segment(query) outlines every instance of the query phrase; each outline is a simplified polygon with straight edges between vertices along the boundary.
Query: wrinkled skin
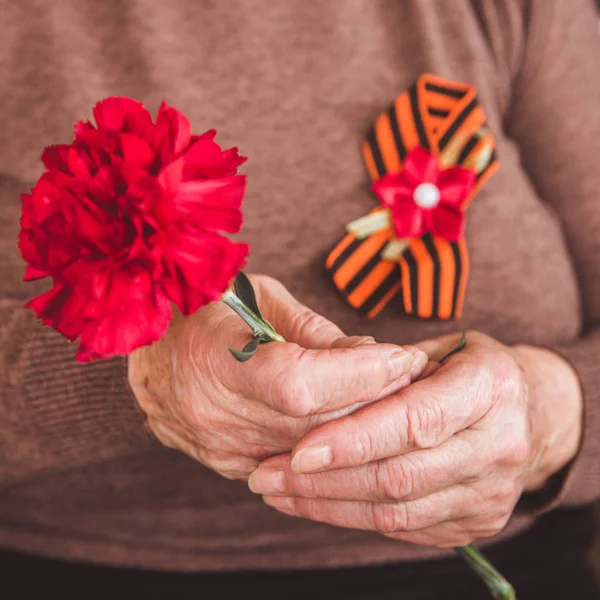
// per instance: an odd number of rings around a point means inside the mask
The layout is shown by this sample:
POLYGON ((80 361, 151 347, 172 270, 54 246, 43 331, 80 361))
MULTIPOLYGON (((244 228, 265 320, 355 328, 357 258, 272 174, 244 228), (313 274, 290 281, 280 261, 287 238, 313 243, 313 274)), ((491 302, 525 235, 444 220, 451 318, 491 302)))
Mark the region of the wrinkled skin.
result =
POLYGON ((427 363, 426 353, 413 347, 404 348, 390 344, 377 344, 370 338, 348 338, 336 326, 296 301, 281 284, 267 277, 252 277, 261 311, 288 343, 276 342, 261 346, 255 356, 247 363, 237 363, 226 347, 243 348, 251 336, 248 326, 222 302, 213 303, 187 318, 177 317, 163 338, 152 346, 137 349, 129 358, 129 380, 139 403, 146 415, 149 428, 164 445, 182 451, 227 478, 246 479, 264 458, 290 451, 304 435, 318 425, 353 411, 365 404, 397 392, 419 376, 427 363))
MULTIPOLYGON (((441 364, 431 361, 421 380, 382 400, 309 432, 290 454, 268 459, 249 479, 251 490, 265 496, 266 503, 286 514, 345 527, 377 531, 390 538, 443 547, 461 546, 498 533, 507 523, 522 492, 538 489, 576 455, 581 429, 582 403, 577 376, 563 359, 550 351, 524 346, 509 348, 480 333, 468 332, 466 348, 441 364)), ((451 336, 419 344, 432 357, 441 357, 458 343, 459 336, 451 336)))

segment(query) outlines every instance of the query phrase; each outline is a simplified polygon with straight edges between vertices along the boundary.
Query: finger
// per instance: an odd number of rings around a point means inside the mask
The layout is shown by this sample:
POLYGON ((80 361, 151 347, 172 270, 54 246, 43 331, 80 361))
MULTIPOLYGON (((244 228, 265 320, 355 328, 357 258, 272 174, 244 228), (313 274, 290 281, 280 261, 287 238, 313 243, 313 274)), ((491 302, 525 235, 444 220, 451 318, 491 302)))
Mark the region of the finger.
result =
POLYGON ((391 344, 364 344, 351 348, 338 348, 319 350, 307 350, 294 344, 274 342, 261 347, 250 363, 238 363, 230 367, 234 374, 234 385, 242 396, 257 400, 284 414, 298 418, 327 412, 359 403, 372 401, 390 386, 401 388, 410 383, 413 364, 416 359, 421 366, 426 362, 426 355, 417 349, 411 348, 412 352, 391 344))
POLYGON ((287 341, 295 343, 304 348, 310 349, 329 348, 337 341, 346 337, 339 327, 321 315, 316 313, 300 302, 279 281, 267 276, 253 276, 251 279, 254 286, 259 306, 274 327, 287 341))
POLYGON ((250 489, 258 494, 320 499, 380 502, 394 502, 418 499, 469 480, 479 473, 484 458, 468 435, 452 437, 439 448, 418 451, 357 467, 315 474, 297 474, 291 468, 289 454, 268 459, 251 475, 249 482, 250 489))
POLYGON ((477 540, 492 537, 501 532, 509 521, 507 514, 493 519, 482 517, 470 517, 443 522, 433 526, 416 531, 404 532, 396 532, 388 535, 390 538, 420 545, 433 546, 444 548, 453 548, 465 546, 477 540))
POLYGON ((350 415, 320 426, 311 432, 297 444, 293 452, 292 468, 299 473, 308 473, 356 466, 402 454, 412 450, 436 447, 458 432, 471 425, 483 417, 492 405, 495 391, 490 369, 483 367, 480 361, 475 360, 477 348, 467 349, 460 354, 452 357, 430 376, 414 383, 396 395, 366 407, 350 415))
POLYGON ((243 456, 236 453, 209 451, 201 447, 187 436, 166 425, 161 421, 154 419, 148 419, 147 423, 148 427, 159 441, 168 448, 180 451, 229 479, 238 479, 247 480, 249 476, 258 467, 258 461, 251 457, 243 456))
POLYGON ((285 415, 298 418, 315 414, 321 414, 372 401, 380 395, 393 393, 408 384, 413 373, 421 373, 427 361, 426 355, 415 347, 403 348, 395 345, 372 343, 372 338, 338 338, 331 349, 308 350, 296 344, 276 342, 260 346, 255 356, 247 363, 240 363, 232 359, 227 347, 243 347, 249 336, 244 324, 228 307, 215 303, 202 309, 204 328, 192 327, 187 330, 187 338, 181 345, 184 353, 183 366, 190 365, 193 370, 200 364, 203 371, 192 375, 212 377, 221 386, 243 398, 252 399, 285 415))
MULTIPOLYGON (((401 378, 392 382, 381 391, 376 397, 369 401, 357 403, 353 405, 345 407, 336 411, 336 419, 356 411, 372 402, 396 393, 406 385, 405 379, 401 378)), ((421 352, 414 346, 404 346, 403 348, 413 354, 413 364, 410 371, 410 380, 411 382, 423 377, 429 365, 425 353, 421 352)), ((331 348, 352 348, 364 344, 376 344, 375 339, 370 336, 349 336, 336 341, 331 348)))
POLYGON ((460 332, 441 336, 419 342, 415 345, 425 352, 428 356, 430 360, 438 362, 449 354, 453 349, 457 348, 461 340, 463 334, 460 332))
POLYGON ((432 375, 440 368, 441 364, 435 360, 429 359, 428 363, 421 373, 419 374, 418 379, 424 379, 432 375))
POLYGON ((417 531, 405 532, 396 532, 387 536, 393 539, 424 546, 432 546, 440 548, 455 548, 465 546, 482 537, 489 537, 486 535, 480 535, 467 529, 459 522, 450 521, 417 531))
POLYGON ((190 441, 184 436, 180 434, 160 421, 153 419, 148 419, 146 424, 154 435, 165 447, 183 452, 198 462, 203 462, 199 452, 198 446, 190 441))
POLYGON ((473 491, 463 486, 457 486, 420 499, 395 504, 314 499, 272 496, 264 496, 265 503, 283 513, 341 527, 375 531, 386 534, 402 531, 413 531, 423 529, 448 520, 462 518, 465 506, 473 502, 473 491))
MULTIPOLYGON (((406 345, 402 348, 413 355, 413 363, 410 372, 410 381, 412 382, 424 377, 429 367, 428 359, 425 353, 415 346, 410 345, 406 345)), ((376 344, 374 338, 370 336, 352 336, 341 339, 334 343, 333 348, 351 348, 363 344, 376 344)), ((378 400, 389 396, 396 393, 406 385, 405 380, 401 378, 393 381, 380 392, 373 400, 378 400)), ((369 403, 367 402, 353 405, 353 412, 369 403)))
MULTIPOLYGON (((307 349, 350 348, 365 344, 372 344, 376 343, 372 336, 346 336, 338 326, 301 303, 278 281, 267 276, 253 276, 252 281, 254 285, 258 301, 263 297, 268 299, 268 316, 277 331, 288 341, 307 349)), ((418 376, 424 367, 424 359, 420 360, 418 373, 413 376, 418 376)), ((418 355, 417 351, 413 349, 413 354, 418 355)))

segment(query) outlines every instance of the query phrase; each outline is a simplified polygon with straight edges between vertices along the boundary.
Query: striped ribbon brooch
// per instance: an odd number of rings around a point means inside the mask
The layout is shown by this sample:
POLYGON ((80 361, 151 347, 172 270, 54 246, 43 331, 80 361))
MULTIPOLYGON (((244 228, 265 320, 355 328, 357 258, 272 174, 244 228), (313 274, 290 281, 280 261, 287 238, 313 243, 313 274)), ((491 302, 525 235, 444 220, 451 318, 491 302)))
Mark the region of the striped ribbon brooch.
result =
POLYGON ((396 296, 404 313, 424 318, 453 319, 461 316, 469 269, 469 260, 464 234, 466 208, 479 189, 498 168, 494 139, 472 86, 424 73, 408 90, 401 93, 392 106, 378 117, 362 144, 362 154, 373 183, 371 188, 381 203, 371 213, 348 224, 347 234, 328 256, 326 266, 335 284, 351 306, 370 318, 374 317, 396 296))

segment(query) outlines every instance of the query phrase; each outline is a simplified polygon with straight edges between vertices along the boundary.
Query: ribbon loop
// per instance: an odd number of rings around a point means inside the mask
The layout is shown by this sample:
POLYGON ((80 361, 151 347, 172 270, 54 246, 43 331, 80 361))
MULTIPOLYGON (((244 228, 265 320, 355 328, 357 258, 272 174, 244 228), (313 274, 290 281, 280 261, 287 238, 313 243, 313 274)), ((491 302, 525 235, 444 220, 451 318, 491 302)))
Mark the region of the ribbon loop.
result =
POLYGON ((494 138, 487 126, 485 114, 478 101, 475 89, 469 85, 425 73, 385 111, 378 117, 362 143, 362 154, 376 192, 383 205, 347 225, 348 233, 329 255, 326 264, 335 284, 351 306, 370 318, 375 316, 395 297, 399 297, 402 311, 423 318, 453 319, 461 317, 469 269, 469 260, 464 234, 464 211, 484 183, 498 168, 494 138))

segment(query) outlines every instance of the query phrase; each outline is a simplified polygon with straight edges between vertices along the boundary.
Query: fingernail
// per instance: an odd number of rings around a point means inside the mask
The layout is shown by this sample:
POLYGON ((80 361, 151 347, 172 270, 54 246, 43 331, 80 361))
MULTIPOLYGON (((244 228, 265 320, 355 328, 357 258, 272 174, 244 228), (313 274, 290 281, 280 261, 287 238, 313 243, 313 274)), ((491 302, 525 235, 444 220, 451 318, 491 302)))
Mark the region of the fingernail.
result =
POLYGON ((291 497, 275 497, 263 496, 263 502, 269 506, 281 511, 290 513, 294 512, 295 506, 295 499, 291 497))
POLYGON ((353 346, 358 346, 364 344, 369 344, 376 343, 375 338, 371 336, 359 336, 354 343, 353 346))
POLYGON ((333 450, 329 445, 306 448, 296 453, 292 460, 291 465, 292 470, 297 473, 309 473, 317 471, 330 466, 333 462, 333 450))
POLYGON ((421 374, 423 370, 428 363, 428 358, 426 354, 421 350, 415 346, 409 346, 404 348, 413 356, 413 362, 410 373, 412 379, 421 374))
POLYGON ((389 378, 390 382, 410 372, 414 359, 413 355, 405 350, 402 350, 392 355, 390 359, 389 378))
POLYGON ((351 348, 359 346, 365 344, 371 344, 375 343, 375 339, 371 336, 349 336, 336 341, 333 345, 333 347, 338 348, 351 348))
POLYGON ((249 488, 253 493, 263 495, 269 495, 281 493, 285 491, 285 475, 283 471, 279 470, 263 468, 264 469, 258 469, 252 473, 248 481, 249 488))

